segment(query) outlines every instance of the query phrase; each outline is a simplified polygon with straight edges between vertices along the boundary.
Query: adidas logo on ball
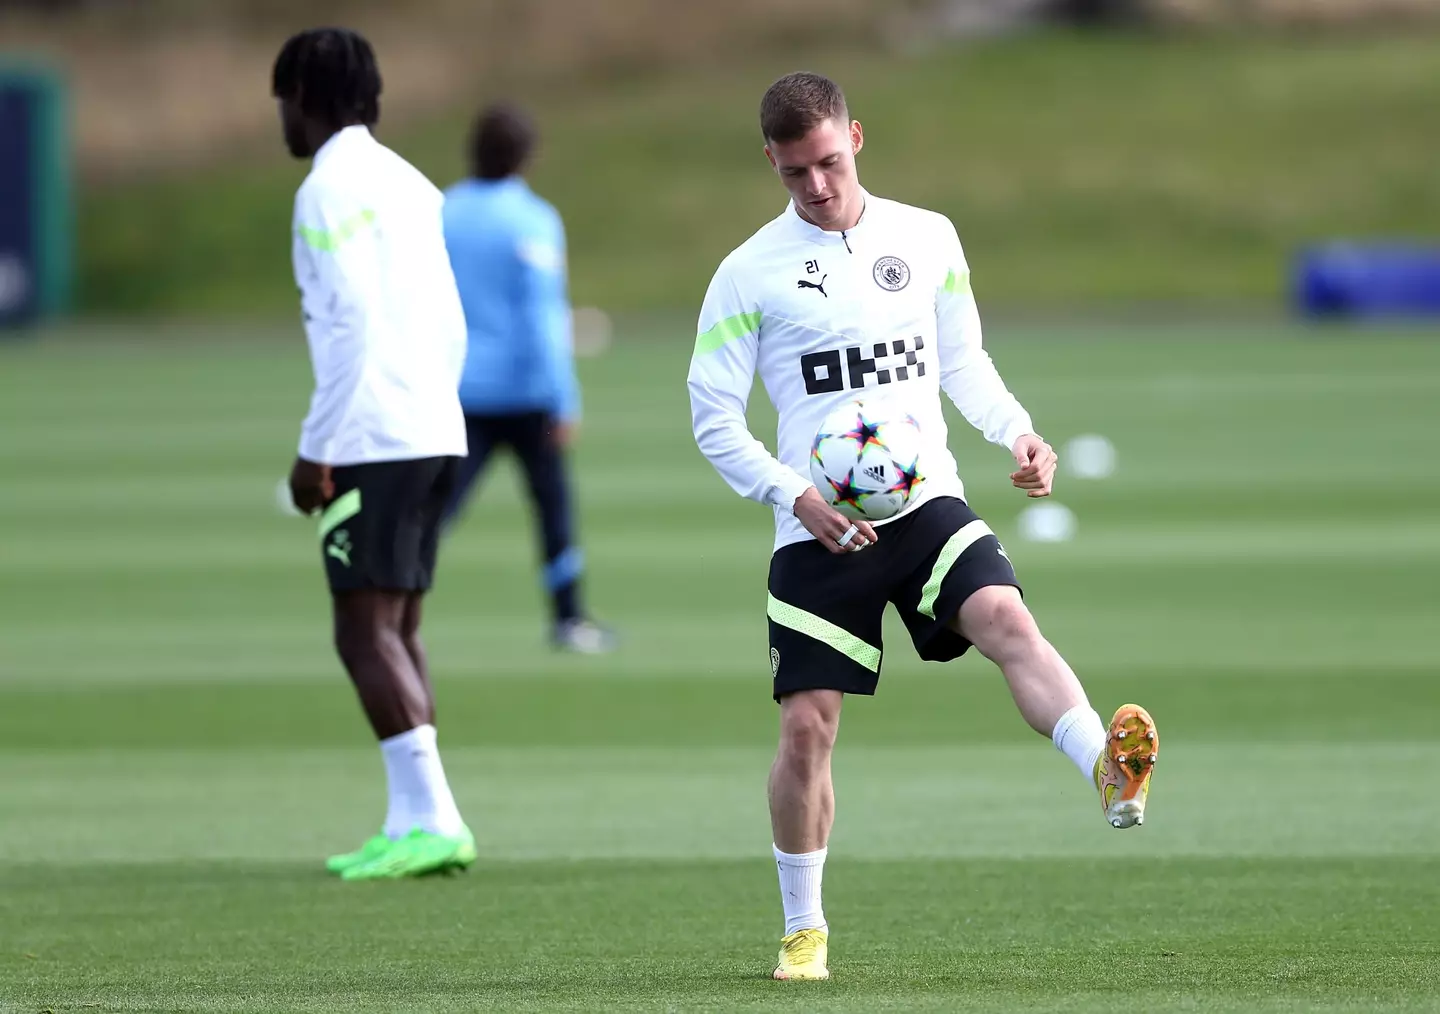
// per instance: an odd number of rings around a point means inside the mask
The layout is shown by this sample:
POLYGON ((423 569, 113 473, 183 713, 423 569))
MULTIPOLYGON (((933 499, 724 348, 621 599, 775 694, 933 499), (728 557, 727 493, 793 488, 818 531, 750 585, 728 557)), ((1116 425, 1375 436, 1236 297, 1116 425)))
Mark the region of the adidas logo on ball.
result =
POLYGON ((836 408, 822 420, 811 446, 809 469, 813 484, 829 504, 845 517, 875 521, 896 516, 917 498, 925 480, 920 465, 922 440, 915 418, 892 404, 880 403, 869 406, 854 401, 836 408))

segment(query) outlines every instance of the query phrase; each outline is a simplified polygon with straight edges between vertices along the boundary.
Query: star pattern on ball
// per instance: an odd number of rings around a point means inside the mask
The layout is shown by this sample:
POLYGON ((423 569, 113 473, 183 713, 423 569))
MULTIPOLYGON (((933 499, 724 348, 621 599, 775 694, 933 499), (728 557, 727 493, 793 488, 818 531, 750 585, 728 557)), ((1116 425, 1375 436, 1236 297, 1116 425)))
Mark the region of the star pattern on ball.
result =
POLYGON ((855 486, 853 482, 854 472, 852 468, 841 481, 831 478, 827 479, 832 489, 831 504, 837 507, 847 505, 858 511, 862 510, 861 501, 868 495, 866 491, 855 486))
POLYGON ((857 412, 854 428, 840 435, 857 443, 857 455, 861 453, 871 445, 881 443, 879 438, 880 424, 866 419, 863 410, 857 412))
POLYGON ((898 475, 897 480, 890 488, 889 492, 903 493, 906 498, 910 496, 915 486, 922 482, 924 478, 919 471, 918 457, 907 466, 902 467, 897 463, 895 467, 898 475))

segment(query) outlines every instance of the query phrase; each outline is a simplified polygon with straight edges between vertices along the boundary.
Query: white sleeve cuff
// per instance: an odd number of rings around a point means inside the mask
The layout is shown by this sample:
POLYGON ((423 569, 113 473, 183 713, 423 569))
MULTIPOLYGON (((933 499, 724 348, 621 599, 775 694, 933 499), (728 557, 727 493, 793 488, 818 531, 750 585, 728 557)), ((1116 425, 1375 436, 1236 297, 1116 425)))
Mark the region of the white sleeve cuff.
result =
POLYGON ((781 474, 777 475, 775 483, 766 492, 763 502, 783 508, 786 512, 792 513, 796 501, 805 491, 813 486, 812 482, 786 467, 781 474))
POLYGON ((1013 450, 1016 441, 1023 435, 1035 433, 1032 421, 1028 414, 1023 412, 1018 417, 1012 420, 1006 428, 1001 442, 1007 450, 1013 450))

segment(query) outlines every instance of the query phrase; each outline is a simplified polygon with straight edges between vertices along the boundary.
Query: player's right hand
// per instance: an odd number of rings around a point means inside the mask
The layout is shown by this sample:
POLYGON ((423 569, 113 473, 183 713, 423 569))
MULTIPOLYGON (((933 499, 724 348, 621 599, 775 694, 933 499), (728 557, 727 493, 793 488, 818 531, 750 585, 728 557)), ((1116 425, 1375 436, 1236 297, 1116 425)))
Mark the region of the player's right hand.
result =
POLYGON ((861 550, 879 540, 873 528, 868 522, 861 520, 853 521, 840 513, 824 500, 816 488, 810 487, 795 502, 793 511, 794 515, 822 546, 837 555, 861 550), (840 541, 853 526, 857 529, 844 546, 840 545, 840 541))
POLYGON ((297 457, 293 466, 289 481, 293 505, 303 514, 311 515, 322 509, 334 496, 334 487, 330 466, 313 462, 297 457))

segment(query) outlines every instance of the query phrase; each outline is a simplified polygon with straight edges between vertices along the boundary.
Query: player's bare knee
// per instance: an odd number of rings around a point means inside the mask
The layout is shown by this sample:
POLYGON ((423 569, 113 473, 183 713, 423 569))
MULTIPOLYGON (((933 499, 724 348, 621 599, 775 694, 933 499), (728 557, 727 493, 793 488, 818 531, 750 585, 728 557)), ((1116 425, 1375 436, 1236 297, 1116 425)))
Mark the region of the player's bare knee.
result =
POLYGON ((422 597, 417 594, 407 598, 401 610, 400 625, 400 633, 408 646, 418 638, 422 615, 422 597))
POLYGON ((983 589, 964 604, 954 626, 986 657, 1002 665, 1043 649, 1045 641, 1031 613, 1015 589, 997 587, 993 589, 983 589))
POLYGON ((392 642, 399 639, 399 632, 369 616, 345 614, 336 615, 334 627, 334 641, 337 652, 347 665, 357 662, 364 662, 386 654, 392 642))
POLYGON ((406 624, 401 627, 398 633, 401 641, 405 649, 410 655, 414 656, 423 652, 423 647, 420 636, 418 625, 406 624))
POLYGON ((372 627, 352 623, 336 622, 334 632, 334 643, 341 660, 348 666, 380 654, 379 631, 372 627))
POLYGON ((786 698, 782 705, 781 738, 781 751, 792 764, 806 767, 822 763, 831 755, 838 731, 839 708, 825 697, 811 693, 801 693, 786 698))

